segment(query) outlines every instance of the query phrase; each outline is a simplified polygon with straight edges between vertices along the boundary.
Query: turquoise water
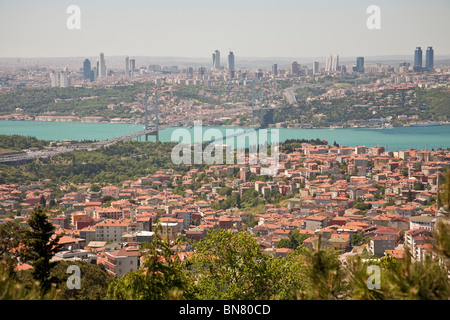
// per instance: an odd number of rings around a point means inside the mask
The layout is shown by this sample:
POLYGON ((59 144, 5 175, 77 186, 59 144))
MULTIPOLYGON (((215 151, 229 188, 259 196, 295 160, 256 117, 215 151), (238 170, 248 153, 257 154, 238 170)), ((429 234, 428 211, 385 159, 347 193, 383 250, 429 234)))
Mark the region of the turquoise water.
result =
MULTIPOLYGON (((376 146, 387 146, 388 150, 402 150, 410 148, 425 149, 450 148, 450 125, 422 127, 397 127, 390 129, 377 129, 359 128, 330 130, 326 129, 291 129, 283 128, 279 129, 280 142, 289 139, 318 139, 326 140, 331 144, 335 141, 342 146, 356 146, 363 145, 367 147, 376 146)), ((104 140, 143 130, 143 125, 131 124, 89 123, 70 123, 23 121, 0 121, 0 134, 32 136, 44 140, 62 140, 67 139, 80 140, 104 140)), ((173 130, 181 128, 168 128, 160 132, 160 140, 164 142, 172 141, 173 130)), ((217 129, 225 136, 227 130, 236 130, 236 127, 203 127, 203 132, 211 128, 217 129)), ((186 129, 194 138, 194 128, 186 129)), ((149 137, 149 141, 154 141, 155 137, 149 137)))

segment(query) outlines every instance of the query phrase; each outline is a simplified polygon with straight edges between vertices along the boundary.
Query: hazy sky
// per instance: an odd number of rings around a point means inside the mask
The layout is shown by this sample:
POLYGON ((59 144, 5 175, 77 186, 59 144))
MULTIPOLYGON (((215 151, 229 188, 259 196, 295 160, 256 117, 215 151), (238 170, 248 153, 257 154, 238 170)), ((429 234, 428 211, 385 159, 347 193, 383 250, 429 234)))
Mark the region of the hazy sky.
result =
POLYGON ((334 53, 344 56, 367 56, 412 54, 416 46, 421 46, 425 52, 427 46, 434 46, 435 55, 450 54, 450 0, 372 0, 225 0, 73 0, 0 0, 0 57, 63 57, 96 56, 101 51, 107 56, 162 56, 208 58, 216 48, 225 56, 230 48, 238 57, 322 57, 334 53), (381 9, 381 30, 369 30, 366 26, 367 15, 366 10, 369 5, 378 5, 381 9), (66 26, 67 15, 66 10, 69 5, 78 5, 81 10, 81 30, 69 30, 66 26))

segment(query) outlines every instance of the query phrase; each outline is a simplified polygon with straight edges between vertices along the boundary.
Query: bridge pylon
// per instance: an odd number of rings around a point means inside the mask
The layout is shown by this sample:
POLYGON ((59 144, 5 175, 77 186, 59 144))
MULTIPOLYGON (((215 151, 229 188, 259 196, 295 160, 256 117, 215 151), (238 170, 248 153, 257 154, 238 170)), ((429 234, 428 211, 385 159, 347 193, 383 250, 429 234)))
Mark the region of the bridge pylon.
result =
POLYGON ((148 141, 148 137, 149 135, 153 135, 156 137, 156 141, 159 141, 159 118, 158 97, 158 92, 156 89, 152 95, 155 97, 155 106, 154 110, 149 110, 148 107, 148 91, 149 90, 145 89, 145 129, 146 131, 150 130, 149 121, 148 117, 149 113, 154 113, 155 115, 155 131, 151 133, 146 133, 145 135, 145 139, 146 143, 148 141))

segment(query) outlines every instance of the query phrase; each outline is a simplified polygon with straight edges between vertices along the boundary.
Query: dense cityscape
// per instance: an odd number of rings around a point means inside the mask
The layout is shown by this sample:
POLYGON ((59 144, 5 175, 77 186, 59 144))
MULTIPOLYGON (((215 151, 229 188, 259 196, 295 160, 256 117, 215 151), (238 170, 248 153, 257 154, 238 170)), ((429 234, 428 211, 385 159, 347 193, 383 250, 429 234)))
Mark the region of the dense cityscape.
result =
MULTIPOLYGON (((244 301, 248 304, 230 305, 224 314, 271 314, 269 301, 306 300, 446 300, 450 299, 450 157, 450 58, 437 44, 416 42, 405 56, 351 56, 332 53, 314 58, 247 58, 239 55, 239 49, 211 49, 205 58, 159 57, 110 54, 105 50, 94 56, 39 58, 0 57, 0 300, 111 300, 244 301), (76 138, 70 131, 87 131, 96 128, 87 138, 76 138), (363 144, 358 136, 371 137, 363 144)), ((220 310, 207 309, 206 304, 177 304, 175 315, 211 316, 220 310)))
MULTIPOLYGON (((300 250, 332 250, 343 269, 359 257, 371 262, 390 258, 400 263, 406 259, 421 263, 431 257, 448 272, 448 258, 436 249, 436 227, 448 218, 447 208, 438 198, 448 177, 445 173, 450 163, 449 149, 429 150, 412 149, 389 151, 383 146, 367 147, 363 146, 349 147, 321 140, 286 140, 280 144, 279 164, 273 177, 262 174, 263 165, 251 163, 247 156, 245 164, 221 164, 180 167, 168 165, 168 158, 151 167, 152 174, 120 171, 125 178, 101 178, 118 172, 108 166, 101 168, 89 157, 89 153, 105 154, 117 144, 115 157, 131 156, 138 160, 146 157, 129 137, 102 142, 48 141, 17 141, 17 137, 4 135, 1 178, 2 228, 29 228, 29 221, 39 207, 54 227, 54 235, 58 235, 58 248, 51 257, 51 262, 78 261, 99 266, 109 278, 102 286, 148 267, 146 244, 165 239, 174 257, 185 267, 199 254, 198 243, 208 242, 213 232, 226 231, 233 235, 247 233, 263 255, 286 260, 300 250), (27 154, 26 158, 10 158, 27 154), (84 169, 77 169, 81 160, 84 169)), ((174 126, 190 125, 194 119, 203 119, 207 125, 221 125, 280 128, 285 127, 315 127, 325 123, 320 120, 333 115, 320 113, 313 114, 310 122, 301 121, 306 114, 304 106, 318 101, 326 105, 356 95, 354 109, 368 109, 374 116, 386 109, 402 109, 418 100, 418 90, 445 90, 448 102, 449 66, 434 67, 432 47, 427 49, 424 67, 419 46, 415 51, 413 66, 406 62, 394 67, 381 65, 365 66, 363 57, 358 57, 352 69, 339 64, 339 55, 329 56, 323 68, 315 61, 311 67, 292 62, 290 69, 279 69, 275 63, 269 71, 259 69, 254 72, 235 68, 233 52, 229 52, 227 68, 220 65, 220 51, 213 52, 212 67, 182 68, 151 65, 137 69, 135 59, 125 58, 124 71, 107 70, 103 52, 93 69, 89 60, 85 58, 82 69, 54 71, 29 69, 2 80, 2 95, 18 93, 27 88, 69 87, 80 88, 139 87, 133 102, 120 102, 106 107, 114 112, 118 106, 129 109, 127 117, 103 117, 101 113, 89 115, 58 115, 57 107, 72 98, 55 100, 55 111, 39 113, 31 108, 18 108, 9 114, 2 107, 3 120, 74 122, 138 122, 149 128, 149 97, 141 92, 147 88, 159 93, 159 125, 174 126), (304 115, 296 119, 274 122, 282 117, 284 109, 297 107, 304 115), (25 82, 18 75, 31 71, 30 82, 25 82), (272 117, 262 116, 261 109, 272 117), (202 98, 212 99, 203 103, 202 98)), ((438 122, 421 121, 424 111, 419 103, 410 114, 358 120, 342 120, 342 127, 368 126, 386 129, 390 126, 434 126, 447 124, 448 116, 443 109, 438 122)), ((16 273, 33 270, 33 261, 20 257, 11 264, 16 273)), ((111 284, 109 298, 118 298, 111 284)), ((84 102, 98 97, 79 97, 84 102)), ((110 157, 103 161, 109 164, 114 159, 110 157)), ((209 297, 204 292, 195 298, 209 297)), ((234 299, 241 295, 223 296, 234 299)), ((156 124, 154 114, 150 122, 156 124)))

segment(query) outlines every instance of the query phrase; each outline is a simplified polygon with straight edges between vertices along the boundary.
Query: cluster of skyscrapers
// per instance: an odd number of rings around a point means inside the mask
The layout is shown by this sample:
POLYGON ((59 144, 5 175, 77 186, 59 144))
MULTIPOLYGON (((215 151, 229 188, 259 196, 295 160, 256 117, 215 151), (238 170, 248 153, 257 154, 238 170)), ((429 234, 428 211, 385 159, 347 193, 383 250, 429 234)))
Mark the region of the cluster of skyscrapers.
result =
POLYGON ((423 68, 422 51, 421 47, 416 47, 414 54, 414 70, 417 71, 423 71, 424 69, 427 71, 432 71, 434 67, 434 51, 432 47, 431 46, 427 48, 426 53, 425 68, 423 68))
MULTIPOLYGON (((89 59, 85 59, 83 65, 83 76, 84 80, 94 81, 98 78, 106 77, 107 71, 104 54, 100 53, 99 58, 93 68, 89 59)), ((425 67, 423 66, 422 51, 421 47, 416 47, 414 54, 414 71, 432 71, 434 67, 434 51, 431 46, 426 49, 425 67)), ((64 87, 70 85, 70 80, 66 71, 54 72, 50 74, 52 86, 59 86, 64 87)), ((327 57, 325 65, 325 72, 345 71, 345 66, 340 66, 339 61, 339 55, 335 54, 327 57)), ((228 55, 228 65, 227 69, 231 78, 235 78, 235 58, 234 54, 231 50, 228 55)), ((126 56, 125 61, 125 75, 131 75, 136 71, 135 60, 126 56)), ((216 70, 222 70, 221 66, 220 51, 216 49, 212 55, 212 68, 216 70)), ((364 57, 357 57, 356 62, 356 66, 353 66, 353 72, 365 73, 364 61, 364 57)), ((301 65, 294 61, 291 65, 291 74, 301 74, 303 71, 301 65)), ((319 62, 313 62, 312 67, 312 73, 316 74, 320 73, 319 66, 319 62)), ((272 64, 272 75, 278 75, 278 64, 272 64)), ((186 72, 188 77, 193 77, 193 68, 188 68, 186 72)), ((202 68, 201 73, 203 74, 207 71, 202 68)))
POLYGON ((85 80, 94 81, 98 78, 106 77, 107 73, 106 63, 105 61, 104 54, 100 52, 99 58, 100 59, 96 61, 96 66, 92 68, 92 67, 91 63, 89 59, 85 59, 83 63, 83 79, 85 80))
POLYGON ((67 87, 71 85, 70 79, 68 75, 68 70, 66 69, 67 70, 57 71, 52 71, 50 74, 51 87, 67 87))
MULTIPOLYGON (((228 55, 228 70, 231 78, 235 78, 235 59, 234 54, 231 50, 228 55)), ((222 69, 221 68, 220 53, 220 51, 216 49, 212 55, 212 65, 213 69, 218 70, 222 69)))
POLYGON ((329 55, 326 61, 325 71, 327 72, 332 71, 338 71, 340 70, 339 59, 339 55, 329 55))

